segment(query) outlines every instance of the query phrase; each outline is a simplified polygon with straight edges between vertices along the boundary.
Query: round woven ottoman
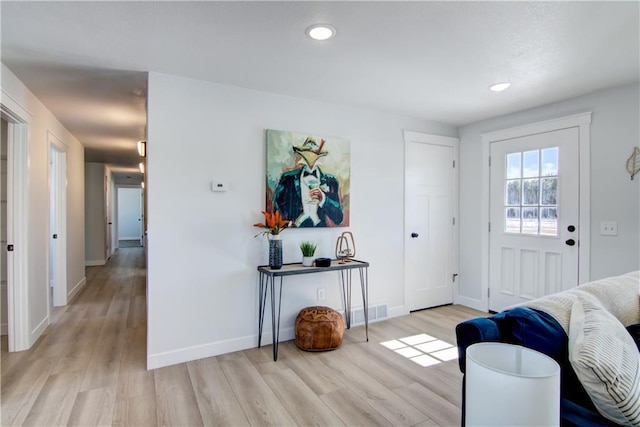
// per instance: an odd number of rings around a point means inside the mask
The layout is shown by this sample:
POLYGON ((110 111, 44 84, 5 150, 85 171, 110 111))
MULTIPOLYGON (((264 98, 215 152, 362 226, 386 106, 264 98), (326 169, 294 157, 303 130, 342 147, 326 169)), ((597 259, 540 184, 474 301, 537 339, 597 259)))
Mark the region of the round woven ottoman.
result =
POLYGON ((308 351, 320 351, 333 350, 340 346, 343 340, 343 336, 345 327, 342 315, 331 308, 322 306, 315 306, 302 309, 297 316, 295 322, 295 343, 300 349, 308 351))

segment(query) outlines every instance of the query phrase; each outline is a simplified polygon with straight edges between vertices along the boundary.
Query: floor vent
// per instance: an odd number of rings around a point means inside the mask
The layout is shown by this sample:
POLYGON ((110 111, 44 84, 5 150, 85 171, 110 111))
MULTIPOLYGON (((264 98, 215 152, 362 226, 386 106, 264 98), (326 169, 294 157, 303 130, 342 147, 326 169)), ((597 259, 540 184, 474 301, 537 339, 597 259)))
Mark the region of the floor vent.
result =
MULTIPOLYGON (((368 313, 369 317, 369 322, 380 320, 387 317, 387 304, 380 304, 382 305, 370 306, 368 313)), ((360 308, 352 311, 352 322, 355 324, 364 324, 364 308, 360 308)))

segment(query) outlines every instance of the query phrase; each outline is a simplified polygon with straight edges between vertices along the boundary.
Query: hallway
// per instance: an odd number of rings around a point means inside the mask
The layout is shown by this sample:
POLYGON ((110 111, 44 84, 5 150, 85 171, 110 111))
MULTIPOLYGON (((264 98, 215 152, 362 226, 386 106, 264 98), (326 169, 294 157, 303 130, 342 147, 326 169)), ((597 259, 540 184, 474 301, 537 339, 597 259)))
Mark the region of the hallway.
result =
POLYGON ((146 304, 144 256, 143 247, 119 249, 105 266, 86 268, 87 283, 84 290, 67 306, 54 309, 52 322, 43 335, 29 351, 7 354, 6 337, 2 338, 2 389, 1 393, 2 425, 98 425, 111 424, 128 425, 155 424, 155 404, 153 372, 146 370, 146 304))

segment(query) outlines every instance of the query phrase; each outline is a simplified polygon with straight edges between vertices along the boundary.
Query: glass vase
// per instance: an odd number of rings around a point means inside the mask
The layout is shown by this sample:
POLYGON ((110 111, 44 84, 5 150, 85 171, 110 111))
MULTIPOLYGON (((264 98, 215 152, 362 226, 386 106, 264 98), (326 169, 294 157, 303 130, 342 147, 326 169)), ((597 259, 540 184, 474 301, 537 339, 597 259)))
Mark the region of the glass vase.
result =
POLYGON ((269 235, 269 267, 272 269, 279 269, 283 266, 283 262, 282 241, 279 235, 269 235))

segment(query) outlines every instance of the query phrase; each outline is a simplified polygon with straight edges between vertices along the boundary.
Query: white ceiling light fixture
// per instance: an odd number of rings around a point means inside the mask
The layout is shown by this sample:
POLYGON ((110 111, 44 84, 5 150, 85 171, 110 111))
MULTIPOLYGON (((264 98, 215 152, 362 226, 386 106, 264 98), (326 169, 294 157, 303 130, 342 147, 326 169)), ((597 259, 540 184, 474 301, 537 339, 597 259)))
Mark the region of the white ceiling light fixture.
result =
POLYGON ((507 82, 499 82, 501 83, 496 83, 489 86, 489 89, 494 92, 501 92, 507 89, 511 86, 511 83, 507 82))
POLYGON ((322 41, 327 40, 335 36, 336 32, 335 28, 330 25, 326 24, 314 24, 306 29, 307 36, 315 40, 322 41))

